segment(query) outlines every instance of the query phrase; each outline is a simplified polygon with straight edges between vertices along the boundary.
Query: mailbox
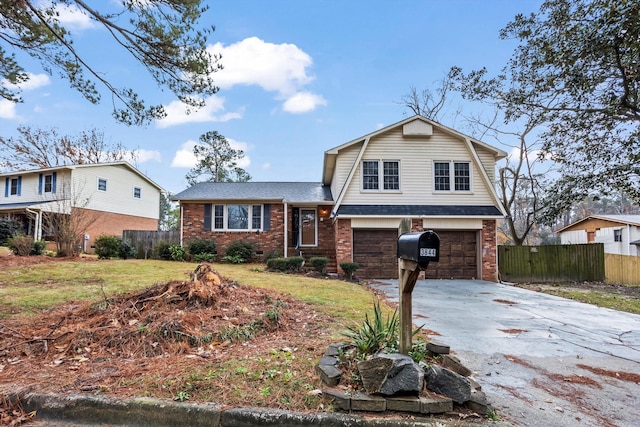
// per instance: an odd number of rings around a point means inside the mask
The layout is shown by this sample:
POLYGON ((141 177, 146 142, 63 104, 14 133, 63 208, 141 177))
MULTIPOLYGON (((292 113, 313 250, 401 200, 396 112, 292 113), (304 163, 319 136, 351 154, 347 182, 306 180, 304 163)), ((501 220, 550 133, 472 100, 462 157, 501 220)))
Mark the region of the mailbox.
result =
POLYGON ((399 236, 397 242, 397 254, 398 258, 414 261, 422 265, 427 265, 430 261, 439 262, 439 252, 440 240, 438 235, 432 230, 422 232, 413 232, 405 233, 399 236))

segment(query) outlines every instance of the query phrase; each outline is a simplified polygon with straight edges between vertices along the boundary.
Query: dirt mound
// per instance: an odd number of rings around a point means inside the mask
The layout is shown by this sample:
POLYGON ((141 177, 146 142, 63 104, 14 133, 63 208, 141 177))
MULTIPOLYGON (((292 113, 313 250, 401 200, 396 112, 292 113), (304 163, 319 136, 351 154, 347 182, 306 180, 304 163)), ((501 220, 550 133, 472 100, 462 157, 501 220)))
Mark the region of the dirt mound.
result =
POLYGON ((59 307, 34 318, 26 324, 14 319, 0 320, 0 394, 18 389, 32 389, 41 392, 73 392, 104 391, 114 395, 132 396, 140 393, 140 386, 151 376, 158 379, 158 387, 163 387, 167 378, 177 377, 204 364, 222 363, 230 358, 241 358, 264 353, 270 349, 309 344, 320 352, 326 343, 326 335, 322 330, 329 318, 315 312, 306 304, 271 291, 247 286, 225 280, 208 263, 198 265, 188 281, 177 281, 156 285, 138 292, 92 303, 72 304, 59 307))

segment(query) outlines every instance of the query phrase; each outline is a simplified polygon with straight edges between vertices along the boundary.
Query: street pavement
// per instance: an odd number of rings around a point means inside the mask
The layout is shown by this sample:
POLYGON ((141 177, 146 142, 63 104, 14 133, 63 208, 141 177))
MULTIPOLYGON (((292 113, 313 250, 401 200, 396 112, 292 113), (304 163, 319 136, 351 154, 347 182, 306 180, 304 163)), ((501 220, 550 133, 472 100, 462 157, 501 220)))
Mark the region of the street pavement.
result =
MULTIPOLYGON (((640 374, 640 316, 597 307, 508 285, 484 281, 456 280, 418 280, 412 294, 413 323, 440 335, 432 335, 433 341, 450 346, 453 353, 470 369, 502 419, 519 426, 545 427, 581 426, 640 427, 640 385, 637 381, 640 374), (635 375, 635 382, 626 379, 625 374, 635 375)), ((379 280, 369 285, 385 293, 388 300, 398 302, 398 280, 379 280)))

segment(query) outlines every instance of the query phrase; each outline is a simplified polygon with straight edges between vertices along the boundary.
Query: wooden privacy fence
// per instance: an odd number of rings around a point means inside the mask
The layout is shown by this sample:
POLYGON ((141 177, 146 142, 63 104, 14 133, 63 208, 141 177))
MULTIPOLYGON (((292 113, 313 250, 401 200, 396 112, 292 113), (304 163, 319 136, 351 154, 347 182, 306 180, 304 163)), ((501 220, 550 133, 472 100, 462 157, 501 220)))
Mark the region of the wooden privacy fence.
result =
POLYGON ((507 282, 529 282, 533 281, 542 282, 595 281, 605 281, 605 268, 604 245, 600 243, 593 244, 559 245, 529 246, 498 246, 498 260, 500 279, 507 282))
POLYGON ((640 285, 640 257, 636 256, 609 254, 605 254, 605 264, 606 280, 608 283, 612 283, 630 285, 640 285))
POLYGON ((154 252, 154 248, 161 242, 166 242, 172 245, 180 243, 180 231, 156 231, 134 230, 123 230, 123 241, 127 242, 136 249, 137 254, 136 258, 143 259, 151 258, 154 252))

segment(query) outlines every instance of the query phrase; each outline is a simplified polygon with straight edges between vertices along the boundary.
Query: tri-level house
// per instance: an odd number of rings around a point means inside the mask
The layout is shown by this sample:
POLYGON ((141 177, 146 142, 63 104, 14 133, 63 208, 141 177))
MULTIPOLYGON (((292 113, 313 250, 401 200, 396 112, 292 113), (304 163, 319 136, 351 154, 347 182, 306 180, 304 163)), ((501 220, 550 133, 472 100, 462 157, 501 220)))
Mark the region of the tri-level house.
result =
POLYGON ((37 240, 51 236, 55 221, 46 221, 56 215, 70 215, 75 209, 75 215, 83 218, 84 229, 80 230, 82 235, 77 243, 83 252, 90 252, 95 238, 101 234, 122 235, 122 231, 127 229, 144 230, 157 230, 159 217, 160 195, 163 189, 127 162, 115 162, 112 163, 72 165, 40 169, 1 173, 0 182, 4 181, 4 191, 0 195, 0 216, 17 218, 22 224, 24 233, 33 237, 37 240))
POLYGON ((420 116, 414 116, 327 150, 324 154, 322 182, 301 182, 199 183, 173 196, 180 204, 182 242, 204 237, 214 238, 222 248, 233 240, 241 239, 254 243, 258 255, 282 255, 325 256, 330 259, 329 270, 337 271, 341 262, 359 263, 358 276, 369 278, 393 278, 398 276, 396 249, 400 221, 410 218, 412 231, 435 230, 440 236, 440 262, 431 264, 425 273, 427 278, 455 278, 497 280, 496 221, 507 215, 494 190, 495 164, 507 154, 503 151, 420 116))

